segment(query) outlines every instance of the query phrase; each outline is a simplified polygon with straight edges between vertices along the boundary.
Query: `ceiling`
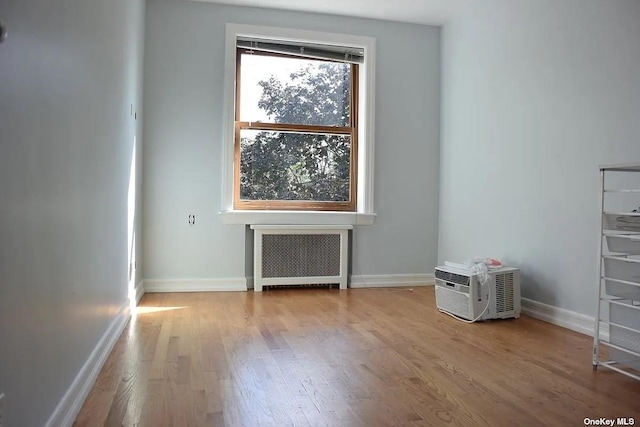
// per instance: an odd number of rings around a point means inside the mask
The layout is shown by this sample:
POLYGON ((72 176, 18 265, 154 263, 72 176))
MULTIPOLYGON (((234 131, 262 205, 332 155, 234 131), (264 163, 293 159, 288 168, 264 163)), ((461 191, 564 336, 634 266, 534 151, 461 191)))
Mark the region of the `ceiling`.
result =
POLYGON ((313 1, 307 0, 196 0, 202 1, 240 6, 247 6, 297 11, 321 13, 386 20, 418 24, 437 25, 443 24, 467 5, 471 4, 475 0, 317 0, 313 1))

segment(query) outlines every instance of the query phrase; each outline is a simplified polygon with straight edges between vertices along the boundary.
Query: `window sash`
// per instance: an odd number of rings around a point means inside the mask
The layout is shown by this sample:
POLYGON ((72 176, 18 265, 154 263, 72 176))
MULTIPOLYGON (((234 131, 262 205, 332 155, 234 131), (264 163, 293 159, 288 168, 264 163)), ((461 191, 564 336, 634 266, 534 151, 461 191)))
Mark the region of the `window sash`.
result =
POLYGON ((237 121, 235 126, 240 126, 241 129, 246 129, 270 131, 289 132, 320 134, 339 134, 337 135, 351 134, 353 130, 353 127, 328 126, 316 125, 295 124, 273 123, 257 122, 237 121))
POLYGON ((357 168, 357 128, 345 128, 345 131, 338 130, 331 126, 329 132, 325 132, 319 129, 312 129, 303 132, 297 125, 295 129, 284 129, 287 125, 281 126, 276 124, 272 126, 261 124, 250 127, 246 126, 241 122, 236 122, 235 130, 234 161, 234 208, 238 210, 304 210, 327 211, 346 211, 351 212, 356 210, 357 168), (296 133, 349 135, 351 143, 349 159, 350 170, 349 175, 349 200, 345 201, 290 200, 278 200, 274 199, 264 200, 241 199, 241 175, 240 171, 241 151, 241 133, 243 129, 262 130, 268 130, 280 132, 292 131, 296 133))
POLYGON ((251 51, 257 51, 271 53, 275 53, 304 58, 317 59, 348 63, 360 64, 364 63, 364 49, 341 46, 326 45, 288 41, 283 41, 244 37, 238 37, 236 44, 237 48, 242 48, 251 51))
MULTIPOLYGON (((241 79, 242 55, 253 55, 273 57, 291 58, 291 56, 279 53, 257 52, 252 52, 242 48, 236 48, 236 64, 235 107, 235 122, 241 121, 241 96, 242 88, 241 79)), ((354 90, 358 87, 357 82, 353 79, 357 79, 359 74, 357 64, 351 64, 351 95, 350 104, 351 108, 350 115, 350 127, 356 127, 357 123, 357 117, 353 118, 353 115, 358 113, 357 105, 358 99, 357 89, 354 96, 354 90)), ((262 121, 258 122, 246 121, 245 119, 245 123, 256 125, 260 124, 263 125, 273 122, 266 122, 262 121)), ((294 125, 292 122, 291 126, 298 125, 312 127, 316 126, 320 127, 322 126, 313 124, 307 125, 299 123, 294 125)), ((297 59, 319 60, 317 58, 303 57, 294 57, 297 59)), ((342 128, 338 125, 330 125, 331 128, 342 128)), ((326 60, 326 62, 335 62, 337 61, 326 60)))
MULTIPOLYGON (((359 98, 358 91, 359 87, 358 82, 359 71, 357 63, 351 65, 351 75, 350 126, 346 127, 260 122, 244 122, 239 120, 240 111, 241 71, 241 54, 243 49, 237 48, 236 53, 236 93, 234 151, 234 209, 241 210, 303 210, 326 211, 355 211, 357 202, 358 132, 358 102, 359 98), (351 138, 349 190, 349 201, 315 201, 309 200, 305 201, 279 200, 248 200, 240 198, 240 178, 241 142, 240 133, 241 129, 320 134, 349 134, 351 138)), ((267 55, 279 56, 277 54, 263 53, 267 55)))

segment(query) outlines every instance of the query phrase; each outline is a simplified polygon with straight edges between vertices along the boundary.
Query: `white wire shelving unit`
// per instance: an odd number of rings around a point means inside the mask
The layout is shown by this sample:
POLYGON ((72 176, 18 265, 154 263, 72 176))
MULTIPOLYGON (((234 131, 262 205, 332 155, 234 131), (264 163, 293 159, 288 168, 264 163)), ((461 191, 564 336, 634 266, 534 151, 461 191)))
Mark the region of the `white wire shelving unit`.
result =
POLYGON ((598 300, 595 325, 593 352, 593 370, 603 367, 640 380, 640 164, 600 166, 600 200, 601 222, 598 249, 598 300), (636 208, 629 211, 621 211, 618 207, 611 209, 611 195, 629 199, 625 203, 636 208), (633 182, 634 188, 615 188, 626 181, 633 182), (608 178, 614 173, 621 179, 613 180, 613 185, 609 184, 608 178), (636 173, 636 178, 629 175, 636 173), (625 180, 625 175, 632 179, 625 180))

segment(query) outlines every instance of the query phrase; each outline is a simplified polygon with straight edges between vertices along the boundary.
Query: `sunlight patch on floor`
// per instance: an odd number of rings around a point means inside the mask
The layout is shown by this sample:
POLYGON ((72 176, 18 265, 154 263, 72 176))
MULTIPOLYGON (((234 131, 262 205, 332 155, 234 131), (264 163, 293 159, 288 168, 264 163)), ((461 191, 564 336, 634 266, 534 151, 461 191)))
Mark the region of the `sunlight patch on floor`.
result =
POLYGON ((133 313, 136 315, 153 313, 184 309, 189 308, 185 306, 177 307, 151 307, 139 306, 134 309, 133 313))

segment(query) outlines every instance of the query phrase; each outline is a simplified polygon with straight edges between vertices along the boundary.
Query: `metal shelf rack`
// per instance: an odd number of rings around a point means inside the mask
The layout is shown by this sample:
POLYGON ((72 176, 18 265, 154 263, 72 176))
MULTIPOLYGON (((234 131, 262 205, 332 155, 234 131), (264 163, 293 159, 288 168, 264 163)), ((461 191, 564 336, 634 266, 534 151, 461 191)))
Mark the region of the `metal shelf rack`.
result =
POLYGON ((593 366, 594 372, 600 366, 640 380, 640 208, 629 211, 621 210, 618 205, 612 210, 608 194, 615 194, 630 198, 626 203, 633 202, 635 207, 640 206, 640 164, 600 166, 600 191, 599 195, 601 220, 598 249, 598 300, 595 325, 593 353, 593 366), (620 188, 608 188, 606 179, 614 173, 618 175, 612 187, 626 185, 620 188), (628 181, 635 182, 630 186, 638 188, 629 188, 628 181))

